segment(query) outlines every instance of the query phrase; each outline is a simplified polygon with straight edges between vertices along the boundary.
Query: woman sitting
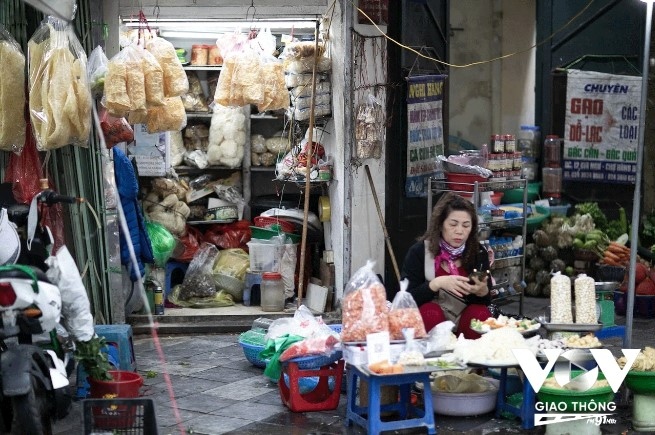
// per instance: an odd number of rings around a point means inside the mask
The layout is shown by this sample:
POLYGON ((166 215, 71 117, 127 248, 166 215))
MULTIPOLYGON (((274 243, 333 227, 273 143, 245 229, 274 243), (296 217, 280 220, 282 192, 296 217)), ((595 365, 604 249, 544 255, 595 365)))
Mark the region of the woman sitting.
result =
POLYGON ((449 192, 444 194, 434 207, 429 226, 425 234, 409 250, 404 260, 402 275, 409 280, 408 290, 413 296, 418 306, 427 331, 431 330, 434 326, 447 320, 451 320, 457 324, 457 335, 463 333, 465 338, 472 339, 481 336, 469 328, 472 319, 486 320, 491 314, 487 307, 490 302, 489 288, 491 276, 481 280, 470 279, 469 274, 475 270, 487 271, 490 266, 488 253, 480 244, 477 237, 478 223, 477 214, 472 203, 456 194, 449 192))

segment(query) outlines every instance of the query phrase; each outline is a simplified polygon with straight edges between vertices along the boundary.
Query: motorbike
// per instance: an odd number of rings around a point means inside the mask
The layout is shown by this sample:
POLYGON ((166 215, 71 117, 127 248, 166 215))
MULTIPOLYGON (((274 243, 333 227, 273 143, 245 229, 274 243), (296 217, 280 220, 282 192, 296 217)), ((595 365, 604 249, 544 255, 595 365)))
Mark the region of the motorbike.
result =
MULTIPOLYGON (((7 264, 0 266, 0 316, 2 320, 0 327, 0 432, 14 434, 52 434, 52 421, 64 418, 68 413, 72 402, 68 378, 71 369, 72 352, 67 352, 57 336, 56 329, 61 317, 62 300, 59 288, 50 282, 43 270, 44 260, 47 256, 47 230, 39 230, 32 240, 31 249, 27 249, 25 237, 19 237, 20 243, 19 247, 2 246, 4 250, 20 250, 9 255, 20 264, 7 264)), ((12 225, 21 227, 29 220, 30 206, 4 203, 0 213, 0 235, 11 232, 12 225)), ((36 203, 48 206, 58 203, 74 203, 77 199, 57 194, 49 189, 37 194, 36 203)), ((3 235, 0 240, 9 240, 12 236, 3 235)))

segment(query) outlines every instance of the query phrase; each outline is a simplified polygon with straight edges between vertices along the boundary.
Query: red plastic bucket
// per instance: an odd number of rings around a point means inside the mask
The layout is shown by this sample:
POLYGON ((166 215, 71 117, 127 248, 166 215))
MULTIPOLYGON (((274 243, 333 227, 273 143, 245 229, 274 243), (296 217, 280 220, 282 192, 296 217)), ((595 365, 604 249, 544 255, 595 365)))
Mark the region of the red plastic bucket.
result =
POLYGON ((92 398, 134 398, 139 397, 139 389, 144 383, 142 376, 135 372, 120 370, 110 370, 109 373, 112 377, 112 380, 106 381, 89 378, 90 390, 90 394, 92 398))
MULTIPOLYGON (((106 381, 89 378, 90 390, 90 394, 92 398, 104 399, 121 398, 135 398, 139 397, 139 391, 144 381, 141 375, 133 372, 121 370, 110 370, 109 373, 112 377, 112 380, 106 381)), ((133 426, 136 419, 136 408, 129 408, 124 405, 112 405, 105 407, 103 406, 93 407, 93 412, 96 422, 96 426, 106 429, 124 429, 133 426)))

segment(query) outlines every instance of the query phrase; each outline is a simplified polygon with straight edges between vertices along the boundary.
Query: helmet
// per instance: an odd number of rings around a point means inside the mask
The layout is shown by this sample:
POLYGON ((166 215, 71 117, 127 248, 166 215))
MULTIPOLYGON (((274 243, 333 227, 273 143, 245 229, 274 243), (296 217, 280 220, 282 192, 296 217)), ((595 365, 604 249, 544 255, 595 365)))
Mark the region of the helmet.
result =
POLYGON ((0 265, 10 264, 14 264, 19 257, 21 249, 21 244, 15 225, 9 221, 7 210, 3 207, 0 211, 0 245, 3 249, 0 249, 0 265))

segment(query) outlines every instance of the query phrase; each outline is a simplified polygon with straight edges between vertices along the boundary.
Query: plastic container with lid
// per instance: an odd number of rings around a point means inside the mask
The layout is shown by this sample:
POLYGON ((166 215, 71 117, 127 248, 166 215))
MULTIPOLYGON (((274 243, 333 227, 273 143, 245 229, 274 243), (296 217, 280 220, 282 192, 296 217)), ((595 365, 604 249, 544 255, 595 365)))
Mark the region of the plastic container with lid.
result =
POLYGON ((562 190, 562 168, 542 168, 542 172, 543 192, 545 196, 554 197, 560 197, 562 190))
POLYGON ((517 148, 518 151, 522 152, 523 156, 536 159, 539 157, 540 152, 539 152, 541 140, 541 136, 540 127, 529 125, 521 125, 518 137, 517 148))
POLYGON ((560 167, 561 163, 562 144, 562 140, 556 135, 548 135, 544 142, 544 166, 552 168, 556 168, 560 167))
POLYGON ((284 292, 284 283, 281 274, 278 272, 265 272, 262 274, 261 289, 261 310, 267 312, 278 312, 283 310, 285 301, 284 292))
POLYGON ((198 66, 203 66, 207 65, 208 60, 209 50, 207 45, 200 44, 192 45, 191 58, 191 65, 198 66))

